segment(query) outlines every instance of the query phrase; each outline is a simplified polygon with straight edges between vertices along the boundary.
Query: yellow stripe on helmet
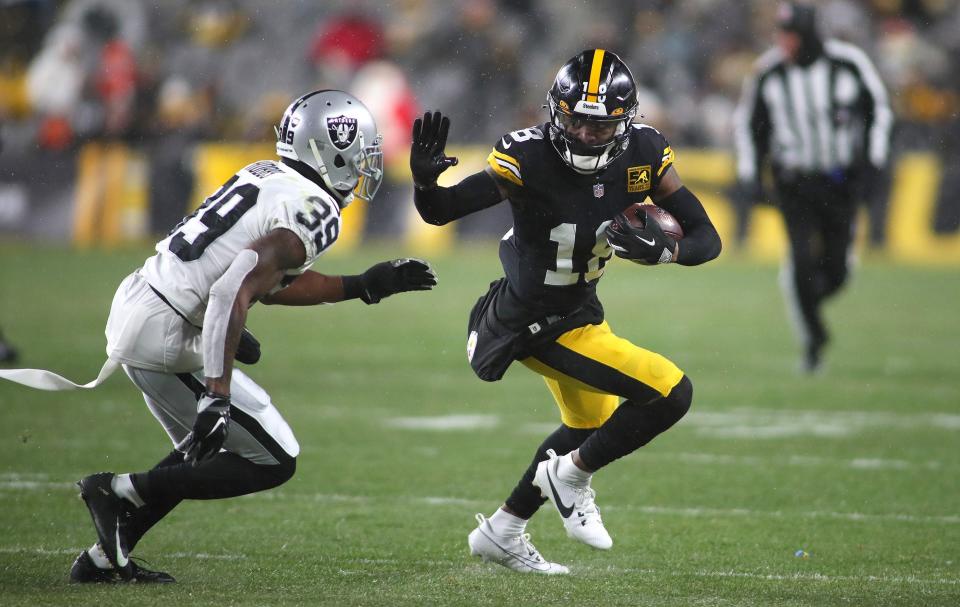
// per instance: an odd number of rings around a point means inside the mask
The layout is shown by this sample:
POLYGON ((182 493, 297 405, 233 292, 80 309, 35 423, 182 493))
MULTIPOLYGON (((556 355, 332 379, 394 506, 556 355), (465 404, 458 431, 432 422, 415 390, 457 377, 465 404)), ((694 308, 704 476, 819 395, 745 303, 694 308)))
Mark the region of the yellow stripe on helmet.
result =
POLYGON ((597 48, 594 52, 588 84, 586 101, 593 102, 597 102, 600 76, 605 50, 597 48))

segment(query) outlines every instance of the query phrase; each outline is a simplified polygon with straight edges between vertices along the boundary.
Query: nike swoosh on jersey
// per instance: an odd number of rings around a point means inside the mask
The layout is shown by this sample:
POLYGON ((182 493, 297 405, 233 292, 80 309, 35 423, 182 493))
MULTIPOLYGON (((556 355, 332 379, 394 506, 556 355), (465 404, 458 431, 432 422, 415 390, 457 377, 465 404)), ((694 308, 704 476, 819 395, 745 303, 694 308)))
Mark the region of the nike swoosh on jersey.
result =
POLYGON ((507 141, 505 137, 502 137, 501 140, 502 146, 505 150, 510 148, 512 144, 507 141))
POLYGON ((563 518, 569 518, 575 508, 572 506, 566 506, 562 501, 552 481, 551 475, 547 472, 548 483, 553 494, 556 506, 563 518))

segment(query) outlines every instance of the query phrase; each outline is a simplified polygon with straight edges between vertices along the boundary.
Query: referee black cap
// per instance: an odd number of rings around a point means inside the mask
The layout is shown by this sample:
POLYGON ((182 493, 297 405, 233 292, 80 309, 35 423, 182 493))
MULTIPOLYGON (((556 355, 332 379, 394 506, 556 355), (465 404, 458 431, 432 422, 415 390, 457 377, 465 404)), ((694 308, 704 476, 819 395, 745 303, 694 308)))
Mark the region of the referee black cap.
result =
POLYGON ((777 26, 783 30, 797 33, 804 37, 812 36, 816 36, 816 10, 814 6, 805 2, 783 2, 778 9, 777 18, 777 26))

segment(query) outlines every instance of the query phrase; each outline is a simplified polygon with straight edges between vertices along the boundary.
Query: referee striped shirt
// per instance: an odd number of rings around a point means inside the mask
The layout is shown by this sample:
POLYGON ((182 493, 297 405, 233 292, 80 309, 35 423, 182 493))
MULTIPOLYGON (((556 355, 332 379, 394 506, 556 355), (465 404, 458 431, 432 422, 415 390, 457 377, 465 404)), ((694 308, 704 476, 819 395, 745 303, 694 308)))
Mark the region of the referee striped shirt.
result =
POLYGON ((761 161, 768 155, 775 168, 802 174, 827 173, 866 161, 879 169, 886 164, 893 118, 885 88, 874 66, 864 52, 851 44, 835 40, 826 40, 822 55, 809 65, 803 66, 788 62, 779 48, 773 48, 758 59, 755 73, 745 81, 741 99, 734 117, 735 141, 737 152, 737 176, 742 181, 756 181, 761 161))

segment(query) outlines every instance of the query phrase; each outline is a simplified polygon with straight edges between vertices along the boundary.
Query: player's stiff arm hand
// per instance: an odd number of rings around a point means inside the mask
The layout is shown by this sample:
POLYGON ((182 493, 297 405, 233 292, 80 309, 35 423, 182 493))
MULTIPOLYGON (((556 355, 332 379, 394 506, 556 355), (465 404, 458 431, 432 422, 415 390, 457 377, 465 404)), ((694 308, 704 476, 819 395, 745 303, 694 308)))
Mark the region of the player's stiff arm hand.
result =
POLYGON ((617 256, 626 259, 645 265, 651 265, 675 261, 677 249, 677 242, 671 237, 665 234, 657 222, 651 219, 646 219, 644 227, 635 227, 630 223, 625 215, 621 213, 615 217, 614 221, 607 227, 605 233, 609 244, 617 256))
POLYGON ((450 120, 439 112, 433 112, 427 111, 422 118, 416 119, 413 126, 410 165, 415 186, 419 189, 428 189, 436 185, 437 179, 441 173, 451 166, 458 164, 458 158, 445 156, 445 148, 450 126, 450 120))

